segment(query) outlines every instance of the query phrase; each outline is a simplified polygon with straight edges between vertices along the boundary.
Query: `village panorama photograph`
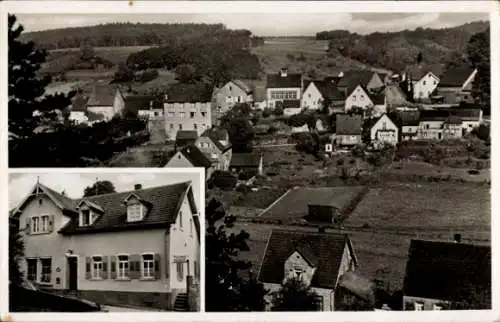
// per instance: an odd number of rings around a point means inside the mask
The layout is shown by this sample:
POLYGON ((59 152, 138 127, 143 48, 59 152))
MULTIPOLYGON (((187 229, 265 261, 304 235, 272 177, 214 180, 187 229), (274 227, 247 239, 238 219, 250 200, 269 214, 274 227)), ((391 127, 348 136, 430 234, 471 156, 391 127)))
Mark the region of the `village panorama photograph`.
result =
POLYGON ((9 302, 9 312, 196 312, 200 310, 200 229, 201 183, 201 171, 177 173, 170 172, 108 173, 49 172, 41 173, 9 173, 9 302))
MULTIPOLYGON (((490 21, 488 13, 383 13, 327 13, 279 13, 279 24, 275 13, 206 14, 17 14, 9 16, 9 65, 8 146, 10 167, 114 167, 203 168, 205 175, 205 311, 409 311, 491 309, 490 21)), ((85 252, 85 235, 77 236, 66 248, 80 252, 78 283, 82 296, 95 293, 94 283, 85 279, 83 259, 95 255, 85 252)), ((62 278, 54 289, 67 289, 66 279, 62 278)), ((81 193, 70 197, 77 203, 85 200, 81 193)), ((27 241, 25 253, 34 257, 27 241)), ((50 181, 38 183, 52 189, 50 181)), ((13 217, 23 217, 22 207, 13 217)))

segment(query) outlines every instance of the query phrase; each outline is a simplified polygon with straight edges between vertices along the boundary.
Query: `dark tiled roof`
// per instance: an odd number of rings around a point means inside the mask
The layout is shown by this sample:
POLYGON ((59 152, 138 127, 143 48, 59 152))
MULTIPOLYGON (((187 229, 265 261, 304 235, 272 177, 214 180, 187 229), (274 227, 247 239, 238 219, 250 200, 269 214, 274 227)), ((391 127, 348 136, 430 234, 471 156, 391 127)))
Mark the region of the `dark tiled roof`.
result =
POLYGON ((459 301, 463 300, 470 288, 479 288, 491 294, 491 247, 468 244, 417 240, 412 240, 410 244, 403 291, 405 295, 419 297, 444 300, 459 301))
POLYGON ((90 98, 81 93, 77 93, 72 99, 72 104, 71 111, 80 112, 86 112, 87 110, 87 102, 89 99, 90 98))
POLYGON ((355 87, 359 84, 364 85, 362 86, 366 87, 372 78, 374 74, 374 72, 366 70, 351 70, 346 72, 345 72, 343 76, 338 82, 337 86, 340 87, 345 87, 350 88, 355 87))
POLYGON ((452 108, 449 110, 450 114, 451 115, 460 117, 463 120, 461 121, 465 121, 470 120, 475 121, 479 120, 481 113, 481 109, 477 108, 464 108, 456 107, 458 108, 452 108))
POLYGON ((99 84, 95 85, 87 103, 88 106, 113 106, 116 93, 117 89, 114 85, 108 84, 99 84))
POLYGON ((286 260, 296 251, 300 252, 306 250, 306 254, 302 254, 309 262, 312 257, 316 268, 310 286, 315 287, 333 289, 335 288, 341 260, 348 239, 347 235, 326 233, 321 233, 301 231, 279 230, 273 229, 266 248, 259 274, 259 281, 267 283, 274 283, 279 284, 283 281, 284 275, 284 265, 286 260))
POLYGON ((211 167, 211 161, 194 145, 189 145, 185 146, 180 152, 194 167, 200 167, 207 168, 211 167))
POLYGON ((445 122, 447 124, 453 124, 455 125, 462 124, 462 121, 460 117, 452 115, 450 115, 445 122))
POLYGON ((74 200, 61 193, 57 192, 54 190, 42 184, 39 184, 40 188, 45 192, 51 196, 51 197, 56 199, 62 205, 64 210, 74 211, 75 202, 74 200))
POLYGON ((228 134, 227 130, 221 128, 213 127, 208 129, 207 129, 203 132, 202 136, 210 135, 210 136, 219 141, 228 141, 228 134))
POLYGON ((335 85, 338 83, 341 78, 342 77, 336 76, 328 76, 323 79, 324 82, 329 83, 335 85))
POLYGON ((181 140, 187 140, 196 141, 196 140, 198 137, 197 131, 193 130, 178 130, 176 136, 176 141, 181 140))
POLYGON ((413 81, 418 81, 430 71, 428 68, 422 65, 411 65, 406 67, 405 72, 411 79, 413 81))
POLYGON ((362 115, 337 114, 336 119, 336 135, 360 135, 362 131, 362 115))
POLYGON ((128 96, 124 99, 125 101, 125 111, 136 113, 140 110, 146 110, 150 109, 152 101, 152 108, 157 109, 163 109, 163 101, 155 96, 145 95, 136 95, 132 96, 128 96))
POLYGON ((267 88, 301 88, 302 86, 302 75, 300 74, 289 73, 284 77, 281 76, 281 72, 277 74, 268 74, 267 77, 267 88))
POLYGON ((395 111, 395 112, 391 114, 393 120, 397 122, 395 123, 400 126, 417 126, 419 125, 420 117, 420 111, 416 110, 417 111, 395 111))
POLYGON ((201 136, 201 137, 205 137, 209 138, 212 142, 217 148, 219 150, 222 152, 223 152, 227 151, 230 147, 230 145, 229 144, 225 146, 225 145, 222 144, 215 133, 209 129, 208 129, 203 132, 201 136))
POLYGON ((448 117, 450 114, 448 110, 421 110, 420 113, 420 121, 445 121, 448 117))
POLYGON ((258 167, 260 162, 260 156, 250 153, 233 153, 231 158, 230 167, 258 167))
POLYGON ((367 301, 372 301, 375 299, 374 288, 374 283, 367 279, 351 271, 348 271, 342 275, 339 279, 339 286, 344 288, 350 291, 350 292, 367 301))
POLYGON ((466 66, 463 67, 451 68, 445 71, 439 82, 438 87, 461 87, 470 76, 474 70, 473 68, 466 66))
POLYGON ((92 226, 86 227, 79 227, 76 216, 64 227, 59 232, 66 234, 71 234, 104 231, 132 229, 150 227, 163 227, 174 222, 181 203, 190 186, 190 181, 177 184, 124 192, 99 195, 84 198, 73 201, 73 207, 76 212, 76 206, 83 200, 87 200, 97 205, 103 209, 103 213, 95 222, 92 226), (148 204, 148 211, 144 219, 139 222, 127 222, 127 210, 123 202, 132 193, 148 204))
POLYGON ((329 99, 327 100, 334 101, 345 100, 345 93, 342 91, 338 90, 338 89, 333 83, 326 81, 314 81, 314 83, 320 92, 324 99, 329 99))
POLYGON ((239 87, 247 94, 251 94, 252 92, 252 91, 251 87, 247 85, 244 81, 237 79, 231 81, 239 87))
POLYGON ((178 84, 173 84, 166 90, 167 96, 166 102, 171 103, 197 103, 195 102, 206 103, 211 102, 212 94, 212 89, 204 84, 200 83, 193 84, 189 84, 177 83, 178 84))
POLYGON ((386 97, 384 92, 381 93, 370 95, 370 98, 373 104, 376 105, 383 105, 385 102, 385 97, 386 97))

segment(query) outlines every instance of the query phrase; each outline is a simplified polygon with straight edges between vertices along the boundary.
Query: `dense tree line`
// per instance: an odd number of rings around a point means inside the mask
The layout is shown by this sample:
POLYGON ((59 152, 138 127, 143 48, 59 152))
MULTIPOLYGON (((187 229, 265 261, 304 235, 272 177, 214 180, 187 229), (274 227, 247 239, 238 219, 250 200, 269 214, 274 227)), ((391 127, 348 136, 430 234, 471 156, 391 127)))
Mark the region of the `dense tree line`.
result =
POLYGON ((418 28, 414 30, 407 30, 396 32, 377 32, 366 35, 362 35, 344 30, 324 31, 316 34, 316 40, 329 40, 329 51, 330 55, 340 54, 360 61, 364 63, 394 70, 402 70, 408 65, 415 64, 420 56, 421 63, 431 65, 457 63, 466 62, 466 48, 471 36, 488 28, 488 22, 474 22, 457 27, 440 29, 418 28))

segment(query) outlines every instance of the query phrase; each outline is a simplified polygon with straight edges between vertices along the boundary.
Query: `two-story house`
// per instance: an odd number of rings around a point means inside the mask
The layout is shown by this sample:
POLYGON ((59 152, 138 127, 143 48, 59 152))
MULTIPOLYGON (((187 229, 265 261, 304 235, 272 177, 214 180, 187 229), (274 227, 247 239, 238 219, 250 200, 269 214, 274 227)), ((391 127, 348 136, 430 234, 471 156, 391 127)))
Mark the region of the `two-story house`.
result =
POLYGON ((220 141, 215 133, 211 130, 207 130, 197 139, 195 144, 199 150, 203 152, 207 158, 209 158, 212 163, 214 170, 228 171, 231 160, 232 154, 232 148, 230 144, 224 144, 220 141))
POLYGON ((349 112, 352 108, 360 108, 365 111, 369 109, 374 107, 374 103, 370 94, 367 88, 360 84, 359 84, 354 87, 347 90, 348 95, 345 101, 345 112, 349 112))
POLYGON ((403 288, 403 310, 414 310, 418 311, 429 310, 468 309, 491 309, 492 282, 491 267, 491 247, 484 245, 465 244, 460 241, 460 237, 457 233, 455 242, 430 241, 422 240, 412 240, 410 244, 409 249, 403 288))
POLYGON ((247 103, 251 105, 253 104, 253 91, 251 87, 241 80, 235 79, 228 82, 219 88, 215 88, 212 97, 212 101, 215 106, 214 116, 218 119, 230 110, 235 104, 242 103, 247 103))
POLYGON ((278 74, 267 74, 266 94, 267 106, 269 108, 275 108, 277 102, 282 102, 286 100, 298 100, 300 101, 302 93, 303 87, 303 83, 302 74, 296 73, 288 73, 288 68, 282 68, 278 74))
POLYGON ((258 279, 271 294, 281 288, 282 283, 288 279, 293 278, 300 280, 317 293, 317 311, 334 311, 337 286, 342 276, 347 272, 354 271, 359 265, 351 241, 347 235, 309 231, 298 231, 273 229, 269 238, 259 270, 258 279))
POLYGON ((410 110, 398 110, 391 112, 391 119, 398 124, 399 131, 400 135, 399 140, 402 141, 414 140, 418 139, 418 134, 420 115, 420 111, 417 109, 412 109, 410 110))
POLYGON ((188 276, 199 278, 200 259, 199 254, 200 241, 196 230, 199 226, 198 210, 190 181, 174 184, 143 189, 140 184, 134 185, 134 190, 73 199, 38 182, 14 211, 13 216, 18 220, 25 247, 24 255, 25 259, 21 266, 27 279, 50 291, 76 293, 79 297, 110 305, 150 306, 168 310, 172 308, 178 295, 186 293, 188 276))
POLYGON ((426 100, 430 98, 437 88, 440 81, 439 77, 430 71, 426 69, 421 65, 414 66, 409 66, 404 73, 404 77, 405 81, 412 86, 413 98, 415 100, 426 100))
POLYGON ((363 119, 361 115, 337 114, 336 119, 336 138, 335 136, 336 145, 343 147, 351 147, 358 144, 362 144, 362 127, 363 119))
POLYGON ((163 103, 163 98, 151 95, 132 95, 125 97, 125 112, 134 114, 149 119, 164 119, 163 112, 164 114, 163 103))
POLYGON ((118 87, 110 84, 96 84, 93 89, 88 99, 87 104, 87 112, 95 114, 102 116, 104 120, 109 120, 115 116, 123 114, 125 106, 125 102, 122 94, 118 87))
POLYGON ((471 94, 472 84, 477 74, 477 70, 467 66, 451 68, 446 70, 442 76, 437 88, 437 94, 442 98, 442 102, 446 104, 457 104, 463 102, 473 103, 474 100, 471 94))
POLYGON ((421 140, 439 140, 443 139, 444 123, 448 119, 449 115, 448 110, 421 110, 419 120, 419 127, 417 133, 417 138, 421 140))
POLYGON ((179 83, 170 86, 165 95, 164 102, 165 131, 168 137, 173 141, 176 136, 178 130, 195 130, 199 135, 212 126, 212 114, 211 89, 203 85, 195 84, 183 84, 179 83))
POLYGON ((472 108, 464 107, 466 108, 458 107, 453 107, 449 109, 450 115, 454 116, 459 117, 462 122, 463 133, 469 133, 475 128, 479 126, 483 121, 483 112, 481 108, 477 107, 470 107, 472 108))
POLYGON ((346 98, 359 84, 363 87, 368 91, 375 91, 379 89, 384 87, 384 82, 381 78, 379 74, 372 71, 366 70, 350 70, 342 73, 340 78, 336 85, 338 89, 345 92, 346 98))
POLYGON ((370 129, 370 137, 371 143, 375 146, 379 146, 383 144, 389 144, 394 146, 398 144, 399 138, 399 129, 396 121, 392 120, 390 116, 386 114, 384 114, 376 120, 370 129))
POLYGON ((301 104, 301 108, 309 110, 322 110, 326 108, 330 109, 331 107, 336 106, 345 102, 345 97, 344 92, 338 90, 332 81, 324 80, 315 80, 311 81, 305 81, 305 88, 304 92, 302 96, 301 104))

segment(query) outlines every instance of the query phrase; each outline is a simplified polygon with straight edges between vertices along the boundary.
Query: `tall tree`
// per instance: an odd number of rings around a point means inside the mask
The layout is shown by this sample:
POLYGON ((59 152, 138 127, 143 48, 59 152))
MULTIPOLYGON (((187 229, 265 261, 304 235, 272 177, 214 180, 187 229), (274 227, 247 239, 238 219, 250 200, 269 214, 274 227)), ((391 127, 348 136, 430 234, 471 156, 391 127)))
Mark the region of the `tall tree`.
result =
POLYGON ((13 285, 18 285, 22 282, 23 278, 23 274, 20 268, 20 262, 24 255, 24 243, 21 235, 19 231, 19 227, 18 220, 9 217, 9 252, 8 256, 9 262, 9 280, 13 285))
POLYGON ((85 188, 83 197, 85 197, 104 194, 116 192, 115 188, 112 182, 108 181, 109 180, 106 180, 102 181, 97 181, 92 185, 85 188))
POLYGON ((239 258, 240 252, 249 250, 248 244, 249 234, 243 230, 238 233, 229 233, 225 230, 233 227, 236 217, 226 214, 223 204, 212 198, 206 205, 205 217, 207 226, 205 237, 205 302, 206 310, 212 312, 235 311, 262 311, 265 306, 264 296, 266 292, 262 284, 257 281, 252 276, 246 280, 243 274, 251 267, 251 263, 239 258))
POLYGON ((423 56, 422 52, 419 52, 417 56, 417 64, 421 64, 423 61, 423 56))
POLYGON ((229 140, 233 148, 233 151, 238 153, 241 152, 250 152, 253 150, 252 143, 255 135, 253 127, 250 125, 248 120, 243 118, 235 118, 230 120, 226 126, 228 127, 229 140))
POLYGON ((485 113, 489 112, 490 104, 490 91, 491 93, 490 80, 491 69, 490 60, 490 32, 488 28, 486 31, 475 34, 470 39, 467 45, 467 53, 470 64, 478 70, 473 86, 473 95, 478 102, 482 105, 485 110, 485 113))
POLYGON ((281 289, 273 294, 272 307, 272 311, 318 311, 317 300, 317 294, 301 280, 296 278, 292 278, 286 280, 282 285, 281 289))
POLYGON ((42 77, 37 73, 46 59, 46 52, 36 49, 33 42, 23 42, 18 39, 24 30, 22 25, 16 24, 17 18, 13 15, 8 15, 8 89, 8 119, 9 133, 11 137, 21 139, 28 138, 33 136, 33 130, 39 125, 42 120, 52 120, 57 116, 55 111, 61 111, 71 104, 70 98, 74 93, 68 96, 60 94, 54 95, 44 96, 45 88, 51 81, 50 77, 42 77))

